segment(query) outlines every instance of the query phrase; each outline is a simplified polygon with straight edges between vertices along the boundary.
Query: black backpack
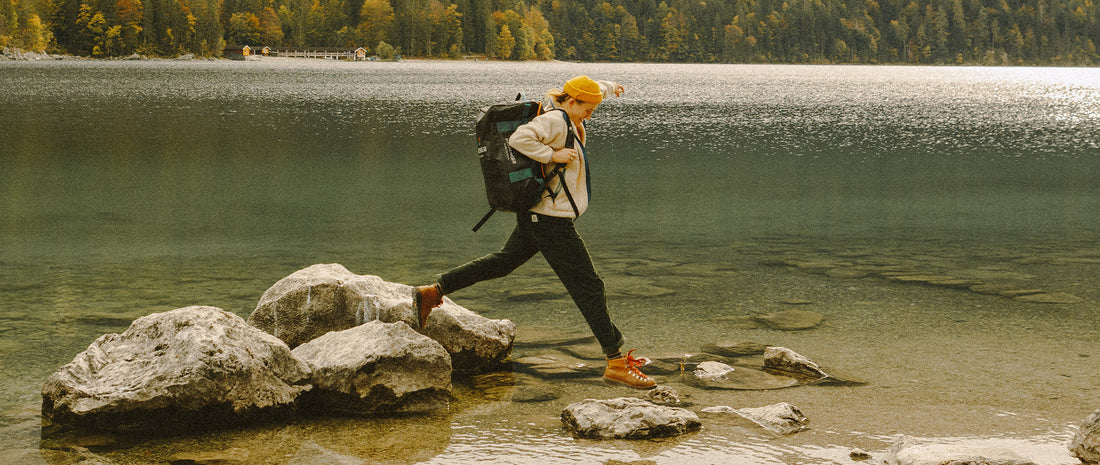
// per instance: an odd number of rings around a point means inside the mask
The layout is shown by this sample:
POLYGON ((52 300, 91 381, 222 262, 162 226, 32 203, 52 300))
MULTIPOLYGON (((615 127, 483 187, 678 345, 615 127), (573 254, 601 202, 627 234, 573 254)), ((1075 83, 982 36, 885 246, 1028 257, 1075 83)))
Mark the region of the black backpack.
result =
MULTIPOLYGON (((554 164, 553 169, 524 155, 508 145, 508 139, 518 128, 543 112, 542 103, 524 98, 523 94, 518 94, 515 101, 492 105, 483 109, 477 117, 475 129, 478 145, 478 153, 490 209, 474 227, 473 231, 478 231, 496 211, 520 213, 526 211, 538 203, 544 194, 554 195, 547 183, 554 177, 563 175, 565 164, 554 164)), ((574 136, 568 115, 561 111, 570 129, 566 147, 574 146, 574 136)), ((575 212, 579 217, 579 211, 562 177, 561 184, 575 212)))

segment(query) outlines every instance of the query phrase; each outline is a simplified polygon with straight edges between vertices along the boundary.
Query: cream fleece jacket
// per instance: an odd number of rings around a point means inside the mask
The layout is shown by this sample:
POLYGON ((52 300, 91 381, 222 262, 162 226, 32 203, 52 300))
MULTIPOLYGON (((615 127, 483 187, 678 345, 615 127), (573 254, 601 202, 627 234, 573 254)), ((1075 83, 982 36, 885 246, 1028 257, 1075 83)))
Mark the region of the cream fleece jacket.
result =
MULTIPOLYGON (((565 148, 569 128, 564 112, 551 102, 548 108, 545 101, 543 106, 549 110, 516 129, 509 139, 509 145, 530 158, 541 163, 548 164, 547 169, 552 169, 551 158, 554 150, 565 148)), ((587 155, 582 148, 585 144, 586 131, 574 127, 573 132, 577 142, 574 146, 580 156, 566 164, 564 175, 566 185, 576 204, 578 212, 583 214, 587 208, 589 199, 586 182, 585 159, 587 155)), ((572 218, 576 216, 567 196, 560 186, 560 177, 556 177, 548 183, 555 196, 544 193, 543 197, 530 211, 549 216, 572 218)), ((598 81, 605 99, 613 95, 617 84, 610 81, 598 81)))

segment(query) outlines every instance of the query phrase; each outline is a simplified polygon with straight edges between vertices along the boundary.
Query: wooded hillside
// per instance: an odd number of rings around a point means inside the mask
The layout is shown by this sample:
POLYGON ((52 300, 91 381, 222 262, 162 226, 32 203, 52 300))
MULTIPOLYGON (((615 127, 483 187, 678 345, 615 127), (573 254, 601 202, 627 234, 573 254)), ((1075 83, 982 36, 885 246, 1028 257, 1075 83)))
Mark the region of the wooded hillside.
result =
POLYGON ((365 47, 373 53, 392 53, 421 57, 456 57, 473 54, 512 60, 552 59, 592 61, 839 63, 940 63, 1092 65, 1100 62, 1095 45, 1100 42, 1100 11, 1093 0, 664 0, 532 0, 357 0, 0 0, 0 46, 95 56, 125 56, 136 52, 150 56, 219 55, 226 44, 326 47, 365 47))

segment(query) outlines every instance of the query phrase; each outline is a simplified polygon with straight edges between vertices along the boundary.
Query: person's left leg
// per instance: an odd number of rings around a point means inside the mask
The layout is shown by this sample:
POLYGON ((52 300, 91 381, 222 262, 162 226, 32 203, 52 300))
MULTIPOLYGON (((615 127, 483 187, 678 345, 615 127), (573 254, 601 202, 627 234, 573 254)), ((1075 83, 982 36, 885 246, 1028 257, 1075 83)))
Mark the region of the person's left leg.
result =
POLYGON ((620 349, 624 344, 623 336, 611 320, 608 311, 604 283, 596 271, 584 241, 577 232, 572 219, 538 216, 539 222, 531 224, 532 232, 539 249, 568 291, 597 339, 608 359, 608 364, 604 374, 605 380, 622 384, 635 388, 646 389, 656 387, 656 382, 638 369, 642 361, 621 353, 620 349))
POLYGON ((622 334, 610 319, 605 293, 605 285, 595 269, 584 241, 577 232, 571 218, 562 218, 537 215, 538 221, 521 226, 529 226, 536 245, 541 253, 571 296, 602 348, 605 354, 616 353, 624 343, 622 334))

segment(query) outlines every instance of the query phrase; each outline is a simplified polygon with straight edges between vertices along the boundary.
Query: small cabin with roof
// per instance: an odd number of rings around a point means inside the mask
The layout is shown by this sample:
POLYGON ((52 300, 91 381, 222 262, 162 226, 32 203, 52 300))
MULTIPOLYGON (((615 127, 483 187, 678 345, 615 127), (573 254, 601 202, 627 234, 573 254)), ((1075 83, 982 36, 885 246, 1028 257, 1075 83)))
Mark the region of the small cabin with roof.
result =
POLYGON ((239 60, 244 60, 252 54, 252 49, 247 45, 227 45, 223 51, 224 58, 239 60))

